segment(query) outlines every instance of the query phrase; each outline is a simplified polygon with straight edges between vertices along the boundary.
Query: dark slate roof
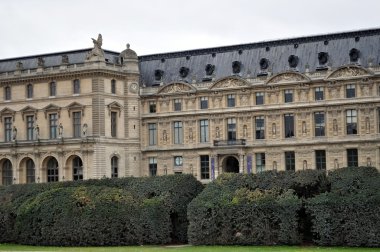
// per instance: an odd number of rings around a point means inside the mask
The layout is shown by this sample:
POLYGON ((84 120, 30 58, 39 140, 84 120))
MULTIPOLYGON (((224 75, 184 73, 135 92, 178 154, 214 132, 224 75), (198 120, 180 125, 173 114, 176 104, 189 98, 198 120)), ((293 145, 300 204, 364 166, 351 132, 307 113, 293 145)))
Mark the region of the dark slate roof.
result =
POLYGON ((380 29, 370 29, 357 31, 303 37, 229 46, 158 54, 144 56, 140 56, 140 69, 142 81, 147 87, 157 83, 154 78, 155 70, 158 69, 164 71, 162 81, 164 84, 182 80, 191 83, 194 78, 198 83, 206 76, 205 69, 205 65, 210 64, 215 65, 214 78, 217 79, 232 75, 232 61, 240 61, 242 65, 240 74, 244 79, 248 74, 252 77, 256 77, 258 73, 263 72, 260 68, 259 62, 261 58, 269 59, 270 65, 267 71, 269 71, 274 74, 290 70, 288 59, 290 55, 295 55, 300 59, 297 68, 293 69, 301 72, 305 72, 306 65, 309 65, 309 70, 313 72, 320 68, 318 57, 318 52, 327 52, 329 56, 328 65, 333 69, 351 63, 349 53, 352 48, 357 48, 360 52, 360 58, 357 63, 367 68, 370 58, 374 65, 378 65, 380 60, 380 29), (185 67, 189 69, 189 73, 187 77, 181 78, 179 73, 180 67, 185 67))
MULTIPOLYGON (((245 79, 248 75, 255 78, 261 71, 259 63, 262 58, 268 59, 270 63, 269 68, 264 71, 274 74, 290 70, 288 59, 290 55, 296 55, 299 60, 297 68, 293 69, 304 73, 307 64, 311 72, 316 71, 320 66, 318 59, 318 52, 327 52, 329 56, 328 65, 333 69, 350 63, 349 51, 353 48, 360 50, 359 64, 367 68, 370 58, 375 66, 380 63, 380 29, 363 30, 330 34, 302 37, 245 44, 184 51, 141 56, 139 58, 140 63, 141 81, 145 86, 151 86, 160 82, 155 81, 155 71, 160 69, 164 72, 162 80, 163 84, 179 81, 191 82, 195 80, 199 82, 206 77, 205 68, 207 64, 216 65, 213 78, 217 79, 232 75, 232 62, 239 61, 242 67, 239 75, 245 79), (179 71, 182 67, 188 68, 188 75, 184 78, 180 76, 179 71)), ((69 64, 77 64, 84 63, 87 53, 91 48, 78 50, 22 57, 0 60, 0 73, 16 70, 17 62, 23 62, 23 69, 33 69, 37 68, 38 57, 43 57, 45 61, 45 67, 60 66, 62 59, 62 55, 67 55, 69 59, 69 64)), ((109 63, 118 64, 118 58, 120 53, 107 50, 104 50, 106 59, 109 63)))
MULTIPOLYGON (((23 69, 33 69, 37 68, 38 58, 41 57, 44 59, 44 67, 52 67, 61 65, 63 55, 67 55, 69 59, 69 64, 77 64, 84 63, 87 54, 92 48, 87 49, 83 49, 79 50, 62 52, 46 54, 36 55, 30 56, 5 59, 0 60, 0 73, 5 72, 15 71, 17 62, 21 62, 23 65, 23 69)), ((105 54, 105 58, 109 61, 108 62, 116 64, 118 59, 119 53, 106 50, 104 50, 105 54)))

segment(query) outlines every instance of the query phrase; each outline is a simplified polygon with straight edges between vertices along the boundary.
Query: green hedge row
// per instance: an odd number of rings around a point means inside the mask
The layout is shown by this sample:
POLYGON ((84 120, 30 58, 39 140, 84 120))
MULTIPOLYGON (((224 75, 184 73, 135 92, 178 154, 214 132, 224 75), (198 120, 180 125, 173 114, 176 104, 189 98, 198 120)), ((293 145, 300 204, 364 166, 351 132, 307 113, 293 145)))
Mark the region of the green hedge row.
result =
POLYGON ((380 247, 380 175, 377 169, 372 167, 351 167, 333 171, 329 173, 329 178, 331 182, 331 192, 321 194, 307 201, 306 210, 312 215, 312 228, 314 235, 314 242, 319 245, 338 246, 342 245, 349 246, 361 246, 380 247))
POLYGON ((299 244, 302 240, 301 228, 298 215, 302 207, 301 198, 307 198, 329 190, 329 184, 324 172, 313 170, 298 172, 287 171, 277 172, 270 171, 257 174, 223 174, 215 181, 207 186, 190 204, 188 208, 188 218, 190 222, 188 233, 190 244, 219 244, 223 245, 232 244, 262 244, 266 245, 279 244, 299 244))
POLYGON ((188 218, 190 222, 188 232, 189 241, 193 244, 218 244, 222 245, 241 244, 247 245, 254 244, 270 245, 275 244, 299 244, 303 242, 313 242, 319 245, 328 245, 369 246, 373 247, 380 246, 380 175, 378 169, 371 167, 351 167, 330 171, 327 176, 323 171, 310 170, 294 172, 266 172, 255 175, 229 174, 222 174, 218 179, 211 183, 188 206, 188 218))
POLYGON ((50 183, 44 184, 16 185, 0 188, 0 242, 7 242, 37 245, 75 246, 82 245, 120 245, 143 244, 160 244, 176 242, 187 243, 187 230, 188 222, 186 218, 187 205, 204 188, 192 175, 173 175, 158 177, 91 180, 79 182, 50 183))

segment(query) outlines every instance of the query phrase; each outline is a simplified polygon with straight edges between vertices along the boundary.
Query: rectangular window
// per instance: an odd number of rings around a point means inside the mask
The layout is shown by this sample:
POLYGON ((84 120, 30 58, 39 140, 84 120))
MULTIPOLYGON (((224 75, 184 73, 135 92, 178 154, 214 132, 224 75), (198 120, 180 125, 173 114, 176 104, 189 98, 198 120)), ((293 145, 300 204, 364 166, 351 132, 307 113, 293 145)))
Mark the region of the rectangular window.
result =
POLYGON ((73 93, 75 94, 79 94, 80 92, 80 81, 79 79, 75 79, 73 82, 73 93))
POLYGON ((206 119, 202 120, 200 120, 200 141, 201 143, 208 142, 209 140, 209 132, 208 125, 209 127, 208 120, 206 119))
POLYGON ((149 113, 156 113, 156 102, 152 101, 150 101, 149 104, 149 113))
POLYGON ((149 175, 152 176, 156 176, 157 174, 157 161, 156 157, 150 157, 149 160, 149 175))
POLYGON ((57 137, 57 128, 58 116, 55 112, 54 114, 49 114, 49 131, 50 139, 56 139, 57 137))
POLYGON ((174 144, 183 144, 183 128, 182 123, 181 121, 177 121, 175 122, 174 123, 174 144))
POLYGON ((357 134, 357 112, 355 109, 351 109, 346 111, 346 131, 347 135, 349 135, 353 134, 353 135, 357 134))
POLYGON ((33 98, 33 86, 32 84, 28 84, 26 87, 27 91, 26 89, 27 97, 29 99, 33 98))
POLYGON ((325 136, 325 123, 324 112, 316 112, 315 114, 314 112, 315 128, 315 136, 325 136))
POLYGON ((5 117, 4 120, 4 130, 5 130, 4 134, 5 138, 5 142, 10 142, 12 139, 12 117, 5 117))
POLYGON ((73 112, 73 136, 74 138, 78 138, 81 137, 81 112, 73 112))
POLYGON ((285 138, 289 138, 294 137, 294 115, 292 114, 286 114, 284 115, 285 131, 285 138))
POLYGON ((209 179, 210 177, 209 160, 209 156, 207 155, 201 155, 200 158, 200 167, 201 179, 209 179))
POLYGON ((284 93, 285 99, 285 103, 288 103, 293 102, 293 90, 285 90, 284 93))
POLYGON ((358 167, 358 150, 356 149, 347 149, 347 166, 350 167, 358 167))
POLYGON ((157 143, 157 127, 156 123, 150 123, 148 124, 149 136, 149 145, 152 146, 156 145, 157 143))
POLYGON ((182 104, 180 99, 175 99, 174 102, 174 111, 181 111, 182 109, 182 104))
POLYGON ((111 81, 111 92, 112 94, 116 94, 116 81, 117 80, 113 79, 111 81))
POLYGON ((11 87, 8 86, 4 88, 4 91, 5 95, 4 99, 7 101, 11 100, 11 87))
POLYGON ((256 139, 265 139, 265 123, 264 116, 257 116, 255 119, 255 133, 256 139))
POLYGON ((265 171, 265 153, 256 153, 256 172, 259 173, 265 171))
POLYGON ((257 93, 256 94, 256 105, 260 105, 264 104, 264 94, 263 92, 259 92, 257 93))
POLYGON ((316 165, 316 169, 319 170, 326 170, 326 154, 325 150, 317 150, 315 151, 316 165))
POLYGON ((32 115, 30 116, 26 116, 27 132, 27 140, 34 140, 34 116, 32 115))
POLYGON ((295 171, 295 155, 294 151, 288 151, 290 152, 285 152, 285 167, 287 171, 295 171))
POLYGON ((49 95, 52 96, 56 96, 56 81, 55 83, 54 81, 50 83, 49 86, 49 95))
POLYGON ((355 89, 355 84, 349 84, 347 85, 346 86, 346 98, 354 98, 356 96, 355 89))
POLYGON ((200 100, 200 108, 203 109, 208 109, 208 97, 201 97, 200 100))
POLYGON ((236 119, 234 118, 228 118, 227 121, 227 134, 228 140, 234 140, 232 141, 236 140, 236 119))
POLYGON ((315 100, 324 100, 324 91, 323 87, 319 87, 315 88, 315 100))
POLYGON ((235 107, 235 95, 231 94, 227 95, 227 107, 235 107))
POLYGON ((111 112, 111 137, 116 137, 117 135, 117 112, 111 112))

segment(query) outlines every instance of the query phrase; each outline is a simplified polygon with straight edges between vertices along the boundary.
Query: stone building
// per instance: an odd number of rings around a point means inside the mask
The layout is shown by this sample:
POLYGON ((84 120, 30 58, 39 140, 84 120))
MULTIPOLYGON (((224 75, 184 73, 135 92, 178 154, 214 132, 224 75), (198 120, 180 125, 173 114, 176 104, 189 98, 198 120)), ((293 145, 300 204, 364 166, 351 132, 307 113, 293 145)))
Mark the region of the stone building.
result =
POLYGON ((254 173, 269 170, 331 169, 346 166, 380 166, 380 28, 350 32, 288 39, 231 46, 151 55, 138 57, 128 46, 121 54, 101 49, 101 35, 94 43, 94 48, 82 50, 11 59, 0 60, 0 161, 2 184, 55 181, 122 176, 147 176, 180 173, 191 173, 204 183, 224 172, 254 173))

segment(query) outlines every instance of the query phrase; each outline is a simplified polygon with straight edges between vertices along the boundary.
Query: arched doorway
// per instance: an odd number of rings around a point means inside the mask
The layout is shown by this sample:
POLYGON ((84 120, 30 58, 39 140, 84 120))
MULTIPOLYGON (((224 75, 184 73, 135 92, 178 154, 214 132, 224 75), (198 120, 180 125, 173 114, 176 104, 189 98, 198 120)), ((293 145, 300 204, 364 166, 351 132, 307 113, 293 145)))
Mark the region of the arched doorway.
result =
POLYGON ((223 170, 224 172, 233 173, 239 173, 239 161, 233 156, 227 156, 223 161, 223 170))
POLYGON ((28 158, 30 159, 27 159, 25 165, 26 163, 26 183, 34 183, 35 181, 35 165, 32 159, 28 158))

